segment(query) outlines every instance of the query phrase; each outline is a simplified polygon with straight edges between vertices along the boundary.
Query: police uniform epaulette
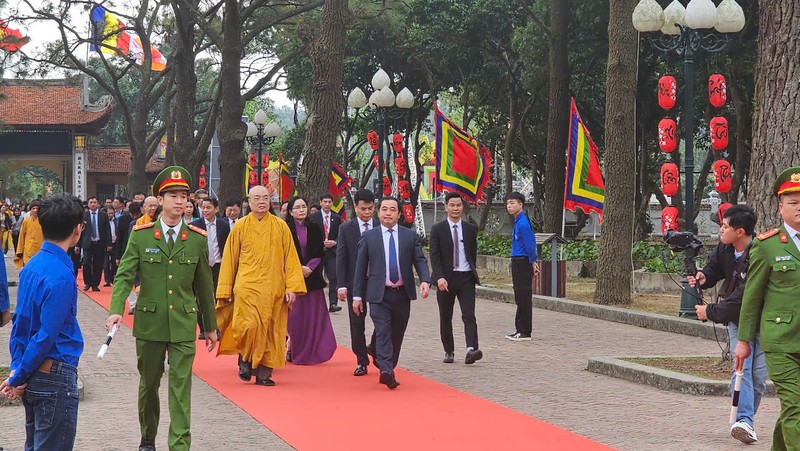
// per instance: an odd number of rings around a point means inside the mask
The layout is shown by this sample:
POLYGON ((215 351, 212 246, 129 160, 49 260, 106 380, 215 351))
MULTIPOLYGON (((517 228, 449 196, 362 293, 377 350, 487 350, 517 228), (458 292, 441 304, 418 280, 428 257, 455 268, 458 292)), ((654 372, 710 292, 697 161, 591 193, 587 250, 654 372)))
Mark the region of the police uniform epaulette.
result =
POLYGON ((757 239, 761 241, 762 241, 776 235, 779 231, 779 230, 780 229, 777 228, 770 230, 757 235, 757 239))
POLYGON ((152 223, 149 223, 137 225, 134 226, 133 229, 135 231, 151 228, 156 224, 154 222, 150 222, 152 223))
POLYGON ((193 231, 207 237, 208 234, 206 230, 203 230, 203 229, 196 226, 190 224, 189 226, 188 224, 188 228, 193 231))

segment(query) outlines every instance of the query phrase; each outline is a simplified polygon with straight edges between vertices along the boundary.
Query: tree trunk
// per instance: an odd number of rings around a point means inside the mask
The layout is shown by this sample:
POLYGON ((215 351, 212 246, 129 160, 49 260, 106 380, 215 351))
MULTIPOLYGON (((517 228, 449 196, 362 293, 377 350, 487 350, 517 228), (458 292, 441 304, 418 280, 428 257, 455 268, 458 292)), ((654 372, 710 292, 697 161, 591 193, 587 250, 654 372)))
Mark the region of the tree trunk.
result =
POLYGON ((777 202, 773 194, 773 184, 778 174, 789 167, 800 164, 800 105, 796 101, 800 93, 800 43, 795 32, 787 34, 787 30, 797 30, 800 26, 800 10, 794 0, 773 0, 761 2, 759 7, 758 60, 755 77, 755 107, 753 123, 753 140, 747 201, 755 210, 759 219, 758 230, 766 230, 781 223, 776 207, 777 202))
POLYGON ((631 300, 631 257, 634 216, 635 179, 636 169, 631 165, 635 158, 635 140, 630 139, 635 135, 635 99, 630 96, 630 87, 637 85, 637 33, 629 22, 637 0, 609 0, 610 13, 608 26, 609 40, 609 50, 606 87, 605 152, 605 167, 606 183, 604 217, 597 271, 597 285, 593 302, 600 304, 629 304, 631 300))
POLYGON ((331 164, 335 152, 338 134, 343 108, 342 88, 343 84, 343 66, 345 42, 349 12, 347 0, 328 0, 323 7, 320 27, 315 23, 306 23, 302 25, 301 35, 311 62, 312 74, 311 112, 308 119, 308 126, 303 149, 304 161, 302 169, 297 181, 298 191, 309 199, 315 201, 323 194, 328 192, 331 164))
POLYGON ((195 31, 196 23, 194 10, 199 6, 199 0, 189 0, 172 3, 175 19, 176 33, 175 40, 176 46, 172 58, 172 62, 175 66, 174 74, 176 86, 175 99, 172 112, 175 124, 173 150, 175 163, 186 167, 194 177, 196 175, 192 157, 195 149, 194 123, 195 117, 197 90, 197 78, 195 70, 195 31))
MULTIPOLYGON (((544 231, 560 233, 562 220, 565 182, 566 150, 568 139, 569 107, 569 89, 570 71, 568 59, 568 20, 571 0, 550 0, 550 30, 551 38, 549 50, 549 61, 550 65, 548 130, 546 156, 545 205, 544 231)), ((625 25, 630 29, 630 23, 625 25)))
POLYGON ((221 51, 222 56, 220 70, 221 107, 216 127, 220 143, 220 180, 219 195, 222 203, 232 198, 241 198, 243 194, 243 175, 245 160, 243 149, 246 128, 241 119, 243 108, 243 102, 240 90, 240 65, 243 49, 240 32, 239 6, 237 0, 225 0, 225 9, 222 22, 223 34, 223 41, 221 51))

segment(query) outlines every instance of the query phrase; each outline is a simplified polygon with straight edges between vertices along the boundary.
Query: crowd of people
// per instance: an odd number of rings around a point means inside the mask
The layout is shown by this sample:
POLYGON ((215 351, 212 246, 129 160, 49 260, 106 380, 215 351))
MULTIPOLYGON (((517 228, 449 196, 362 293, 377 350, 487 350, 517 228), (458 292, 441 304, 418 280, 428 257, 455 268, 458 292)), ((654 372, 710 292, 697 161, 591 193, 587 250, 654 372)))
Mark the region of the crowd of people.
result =
MULTIPOLYGON (((432 283, 436 283, 445 363, 454 363, 455 353, 452 320, 455 299, 460 303, 465 330, 464 364, 473 364, 481 359, 475 310, 477 227, 463 220, 463 199, 452 192, 446 199, 447 219, 433 227, 430 245, 431 274, 417 233, 398 224, 402 204, 394 197, 375 198, 371 190, 359 190, 353 198, 356 217, 344 223, 331 209, 333 198, 324 194, 316 206, 300 195, 273 207, 266 187, 254 186, 245 200, 229 200, 223 207, 203 189, 190 194, 191 178, 185 169, 173 165, 160 173, 154 181, 151 196, 136 192, 131 200, 88 198, 85 202, 64 194, 33 202, 25 208, 3 208, 10 236, 19 222, 17 243, 9 243, 21 272, 10 342, 11 376, 0 384, 0 394, 9 398, 21 397, 26 411, 27 446, 36 449, 71 449, 76 432, 77 398, 72 397, 83 341, 76 315, 79 271, 85 292, 111 287, 111 303, 106 330, 121 326, 123 314, 132 314, 139 374, 140 451, 154 450, 159 418, 159 383, 168 364, 169 449, 190 449, 191 370, 198 338, 209 351, 238 356, 238 378, 263 386, 274 386, 273 371, 287 364, 316 365, 330 361, 337 346, 330 315, 348 307, 352 351, 356 359, 355 377, 368 375, 370 362, 379 370, 378 381, 393 390, 400 385, 395 375, 413 298, 428 297, 432 283), (375 327, 368 345, 365 333, 368 312, 375 327), (54 416, 49 400, 62 406, 54 416), (34 419, 51 414, 49 424, 34 419)), ((514 341, 530 340, 531 277, 538 269, 534 234, 524 213, 524 196, 513 192, 508 199, 508 211, 518 217, 514 231, 515 290, 518 307, 515 332, 505 337, 514 341)), ((6 280, 0 276, 0 326, 11 321, 6 280)))

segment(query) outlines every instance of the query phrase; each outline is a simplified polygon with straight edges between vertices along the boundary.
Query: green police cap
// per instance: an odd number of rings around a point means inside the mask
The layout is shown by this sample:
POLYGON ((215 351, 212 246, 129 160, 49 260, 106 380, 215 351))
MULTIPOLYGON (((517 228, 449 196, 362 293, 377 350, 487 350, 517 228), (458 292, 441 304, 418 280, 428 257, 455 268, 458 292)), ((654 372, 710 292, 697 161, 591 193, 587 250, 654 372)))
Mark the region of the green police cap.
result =
POLYGON ((154 195, 160 195, 163 193, 170 191, 190 191, 191 177, 185 168, 178 166, 169 166, 162 170, 155 178, 152 189, 154 195))
POLYGON ((776 196, 779 196, 783 194, 794 192, 800 192, 800 167, 790 167, 779 174, 773 186, 773 191, 776 196))

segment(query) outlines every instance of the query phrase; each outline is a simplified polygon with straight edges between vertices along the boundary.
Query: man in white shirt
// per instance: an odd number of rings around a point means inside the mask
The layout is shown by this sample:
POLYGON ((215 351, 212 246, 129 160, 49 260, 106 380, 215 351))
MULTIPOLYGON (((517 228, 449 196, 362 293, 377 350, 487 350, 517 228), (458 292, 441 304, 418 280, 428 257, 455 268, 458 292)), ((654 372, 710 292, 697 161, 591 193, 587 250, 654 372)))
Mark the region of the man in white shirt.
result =
POLYGON ((239 219, 241 211, 241 202, 237 199, 229 199, 226 203, 225 211, 225 215, 230 229, 232 229, 236 221, 239 219))
POLYGON ((310 217, 310 221, 317 224, 323 230, 324 258, 323 262, 325 275, 328 279, 329 299, 329 311, 333 313, 342 310, 342 307, 338 305, 337 282, 336 264, 337 244, 338 233, 342 222, 338 214, 331 210, 333 203, 333 195, 326 193, 320 197, 321 210, 310 217))

